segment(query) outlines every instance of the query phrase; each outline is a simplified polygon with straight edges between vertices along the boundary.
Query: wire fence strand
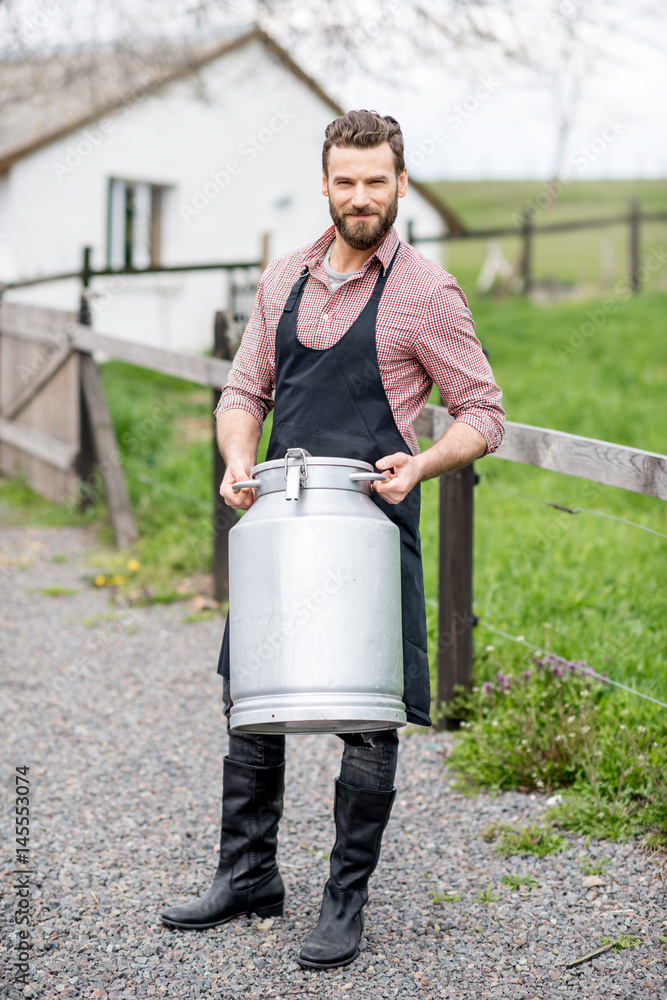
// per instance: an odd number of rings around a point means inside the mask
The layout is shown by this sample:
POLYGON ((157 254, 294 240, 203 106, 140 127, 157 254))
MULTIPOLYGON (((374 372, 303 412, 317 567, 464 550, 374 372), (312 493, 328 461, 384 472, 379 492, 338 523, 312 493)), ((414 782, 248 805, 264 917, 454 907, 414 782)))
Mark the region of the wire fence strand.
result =
POLYGON ((497 485, 491 481, 488 473, 482 475, 481 480, 492 489, 502 493, 545 506, 574 515, 582 513, 598 516, 616 521, 634 527, 667 540, 667 535, 649 527, 602 511, 577 507, 575 508, 523 494, 497 485))
POLYGON ((481 619, 478 624, 484 628, 506 639, 522 645, 534 651, 563 663, 586 676, 592 677, 606 684, 610 684, 627 692, 654 703, 663 708, 667 708, 667 704, 653 697, 612 679, 605 675, 597 673, 594 669, 583 663, 577 663, 559 655, 544 649, 528 641, 522 636, 514 636, 481 619))

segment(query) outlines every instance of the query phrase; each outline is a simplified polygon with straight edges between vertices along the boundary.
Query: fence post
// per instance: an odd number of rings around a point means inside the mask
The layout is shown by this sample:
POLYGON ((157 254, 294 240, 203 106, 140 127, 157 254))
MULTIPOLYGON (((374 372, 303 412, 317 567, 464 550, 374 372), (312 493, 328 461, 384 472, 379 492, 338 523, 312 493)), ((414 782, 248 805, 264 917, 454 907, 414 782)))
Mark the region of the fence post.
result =
POLYGON ((260 271, 263 273, 269 263, 270 245, 270 232, 264 231, 261 235, 261 252, 260 271))
POLYGON ((440 477, 439 538, 439 608, 437 653, 438 675, 437 704, 438 713, 437 724, 439 728, 455 728, 456 720, 442 718, 439 711, 442 704, 453 697, 455 685, 462 685, 470 689, 472 683, 472 632, 475 622, 472 607, 473 531, 473 488, 476 478, 473 465, 469 464, 440 477))
MULTIPOLYGON (((237 516, 234 510, 225 504, 219 492, 220 484, 224 476, 226 467, 217 444, 216 417, 213 416, 213 595, 215 600, 222 602, 229 601, 228 552, 228 537, 230 529, 236 522, 237 516)), ((213 356, 226 360, 232 360, 232 352, 229 337, 229 313, 217 310, 215 315, 213 356)), ((217 407, 221 393, 219 389, 212 389, 213 412, 217 407)))
MULTIPOLYGON (((80 439, 80 448, 75 468, 82 481, 79 500, 80 509, 85 509, 92 501, 92 495, 101 482, 104 486, 105 495, 115 542, 120 549, 129 549, 138 536, 114 429, 97 366, 91 353, 79 351, 80 439)), ((92 314, 89 289, 92 272, 91 263, 92 248, 84 247, 81 276, 82 285, 79 309, 79 324, 92 326, 92 314)))
POLYGON ((639 293, 641 285, 639 273, 640 268, 639 263, 639 252, 640 208, 638 199, 632 199, 630 204, 629 227, 630 272, 630 281, 632 292, 639 293))
POLYGON ((522 290, 523 294, 529 294, 532 284, 532 218, 530 209, 526 208, 521 229, 522 241, 522 250, 521 267, 520 271, 522 280, 522 290))
MULTIPOLYGON (((94 504, 94 491, 93 487, 95 470, 95 450, 90 417, 84 394, 82 377, 79 373, 80 441, 79 451, 75 465, 76 471, 82 483, 79 496, 78 508, 83 512, 94 504)), ((92 317, 89 294, 92 247, 83 247, 81 279, 81 288, 78 315, 78 321, 81 325, 92 326, 92 317)), ((81 366, 83 355, 80 351, 78 356, 79 368, 81 366)))
POLYGON ((88 326, 92 325, 89 288, 92 269, 91 264, 92 247, 86 246, 83 250, 83 256, 81 276, 82 284, 79 308, 79 323, 88 326))

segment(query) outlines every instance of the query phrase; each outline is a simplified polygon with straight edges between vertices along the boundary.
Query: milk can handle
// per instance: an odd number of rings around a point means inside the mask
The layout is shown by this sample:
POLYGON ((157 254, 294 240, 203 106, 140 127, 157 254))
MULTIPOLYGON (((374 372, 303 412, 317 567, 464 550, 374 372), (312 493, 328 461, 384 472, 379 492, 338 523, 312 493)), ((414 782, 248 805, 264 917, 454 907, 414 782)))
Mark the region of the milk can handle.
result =
POLYGON ((389 481, 389 477, 381 473, 368 473, 365 472, 361 473, 351 473, 349 479, 354 482, 375 481, 385 482, 389 481))
POLYGON ((239 481, 232 484, 233 491, 237 492, 242 489, 251 488, 256 488, 260 485, 259 481, 254 479, 243 481, 239 481))

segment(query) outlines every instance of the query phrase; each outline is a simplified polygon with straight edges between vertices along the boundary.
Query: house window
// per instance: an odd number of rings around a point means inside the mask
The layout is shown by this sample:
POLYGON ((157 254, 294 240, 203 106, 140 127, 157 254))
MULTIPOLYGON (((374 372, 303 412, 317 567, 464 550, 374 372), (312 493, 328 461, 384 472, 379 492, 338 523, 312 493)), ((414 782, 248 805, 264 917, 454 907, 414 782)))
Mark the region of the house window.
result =
POLYGON ((108 212, 107 262, 109 267, 142 269, 151 266, 160 266, 161 223, 163 188, 149 183, 109 179, 108 212))

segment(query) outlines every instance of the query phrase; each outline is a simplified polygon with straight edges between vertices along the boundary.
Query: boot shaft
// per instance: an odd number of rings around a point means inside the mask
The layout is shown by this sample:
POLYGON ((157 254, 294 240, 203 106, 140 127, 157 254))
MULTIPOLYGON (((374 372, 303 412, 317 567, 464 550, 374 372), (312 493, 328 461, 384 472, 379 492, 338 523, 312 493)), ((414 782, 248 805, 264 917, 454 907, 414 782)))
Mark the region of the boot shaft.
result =
POLYGON ((365 891, 368 880, 375 869, 379 860, 382 836, 387 824, 396 793, 395 789, 388 791, 378 791, 352 787, 337 779, 335 792, 334 815, 336 826, 336 840, 331 856, 331 871, 330 886, 336 890, 348 890, 357 889, 365 891))
POLYGON ((274 865, 277 846, 278 825, 283 813, 285 763, 275 767, 259 767, 241 763, 225 758, 223 764, 222 819, 221 827, 220 861, 236 866, 243 854, 248 855, 248 867, 252 868, 272 858, 274 865))

